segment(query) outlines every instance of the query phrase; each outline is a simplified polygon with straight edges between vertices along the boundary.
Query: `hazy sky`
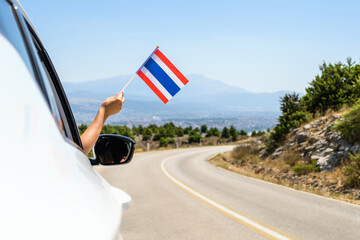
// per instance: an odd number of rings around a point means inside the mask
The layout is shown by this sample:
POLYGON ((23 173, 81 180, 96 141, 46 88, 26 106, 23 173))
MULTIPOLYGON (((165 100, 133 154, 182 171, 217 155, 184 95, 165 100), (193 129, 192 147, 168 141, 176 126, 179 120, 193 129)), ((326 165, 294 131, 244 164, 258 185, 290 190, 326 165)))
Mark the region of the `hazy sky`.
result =
POLYGON ((305 0, 301 1, 281 0, 196 1, 163 1, 77 0, 50 1, 46 0, 20 0, 37 30, 55 65, 62 81, 70 81, 74 82, 101 79, 118 75, 134 73, 158 44, 164 54, 185 74, 196 73, 256 92, 284 90, 299 91, 304 92, 305 88, 318 72, 318 67, 324 60, 328 62, 345 61, 349 56, 358 61, 360 56, 360 19, 359 15, 360 1, 354 0, 305 0))

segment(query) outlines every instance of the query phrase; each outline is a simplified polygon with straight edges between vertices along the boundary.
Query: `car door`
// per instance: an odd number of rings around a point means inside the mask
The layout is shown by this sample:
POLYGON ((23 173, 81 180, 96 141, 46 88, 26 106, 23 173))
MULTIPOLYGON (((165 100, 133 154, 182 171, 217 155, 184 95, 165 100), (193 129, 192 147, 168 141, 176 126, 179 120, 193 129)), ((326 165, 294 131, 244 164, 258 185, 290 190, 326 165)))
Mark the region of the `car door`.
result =
POLYGON ((7 230, 0 233, 5 239, 12 238, 18 239, 25 238, 50 239, 112 239, 117 238, 121 219, 122 207, 114 193, 114 189, 94 171, 87 156, 82 150, 81 140, 70 107, 55 70, 46 51, 43 47, 34 30, 16 3, 0 0, 0 20, 5 30, 4 35, 17 34, 15 38, 1 39, 0 47, 4 46, 4 54, 8 54, 10 61, 5 64, 5 78, 3 83, 9 82, 1 90, 1 108, 7 113, 15 113, 6 118, 2 119, 0 128, 7 138, 2 138, 3 157, 8 160, 2 165, 1 184, 3 192, 6 197, 1 199, 1 225, 7 230), (18 129, 13 134, 9 128, 14 122, 18 129), (11 116, 14 120, 12 124, 11 116))

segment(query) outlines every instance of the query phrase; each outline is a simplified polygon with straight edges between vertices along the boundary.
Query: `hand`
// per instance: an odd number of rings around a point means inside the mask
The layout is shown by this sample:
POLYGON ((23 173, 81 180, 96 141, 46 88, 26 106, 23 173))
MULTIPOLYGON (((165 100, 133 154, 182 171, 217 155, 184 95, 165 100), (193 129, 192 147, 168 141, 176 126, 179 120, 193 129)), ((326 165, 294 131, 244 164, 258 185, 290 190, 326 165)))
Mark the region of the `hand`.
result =
POLYGON ((101 107, 101 109, 103 109, 105 114, 105 118, 107 118, 119 112, 121 112, 120 111, 125 100, 124 96, 124 92, 122 91, 123 92, 119 93, 112 97, 107 98, 102 104, 101 107))

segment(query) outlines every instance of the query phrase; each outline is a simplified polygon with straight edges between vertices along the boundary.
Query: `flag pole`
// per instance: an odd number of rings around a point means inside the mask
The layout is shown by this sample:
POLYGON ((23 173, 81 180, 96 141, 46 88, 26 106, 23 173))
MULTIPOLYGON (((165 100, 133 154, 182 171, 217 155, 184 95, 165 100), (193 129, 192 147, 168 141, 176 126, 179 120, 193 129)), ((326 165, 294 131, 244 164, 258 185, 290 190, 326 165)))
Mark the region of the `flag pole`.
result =
POLYGON ((131 78, 126 84, 121 91, 124 91, 126 88, 134 78, 136 75, 147 62, 159 47, 158 45, 155 49, 146 60, 131 78))
POLYGON ((133 75, 123 88, 121 91, 121 92, 125 90, 126 88, 134 78, 136 75, 136 73, 133 74, 133 75))

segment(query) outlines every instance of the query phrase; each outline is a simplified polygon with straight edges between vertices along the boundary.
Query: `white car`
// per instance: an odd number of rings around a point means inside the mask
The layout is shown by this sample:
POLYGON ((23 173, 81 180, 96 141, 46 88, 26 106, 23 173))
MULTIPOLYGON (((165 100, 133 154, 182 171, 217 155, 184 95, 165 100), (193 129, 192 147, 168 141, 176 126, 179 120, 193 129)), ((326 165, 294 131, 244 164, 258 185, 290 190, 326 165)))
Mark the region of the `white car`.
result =
POLYGON ((0 134, 0 239, 121 239, 119 228, 123 211, 129 204, 131 200, 130 196, 121 190, 113 187, 94 171, 92 165, 98 164, 107 165, 126 163, 132 159, 136 143, 127 137, 111 135, 101 135, 94 148, 97 158, 89 159, 82 149, 82 144, 73 115, 59 79, 49 57, 29 19, 17 1, 7 0, 0 0, 0 134))

